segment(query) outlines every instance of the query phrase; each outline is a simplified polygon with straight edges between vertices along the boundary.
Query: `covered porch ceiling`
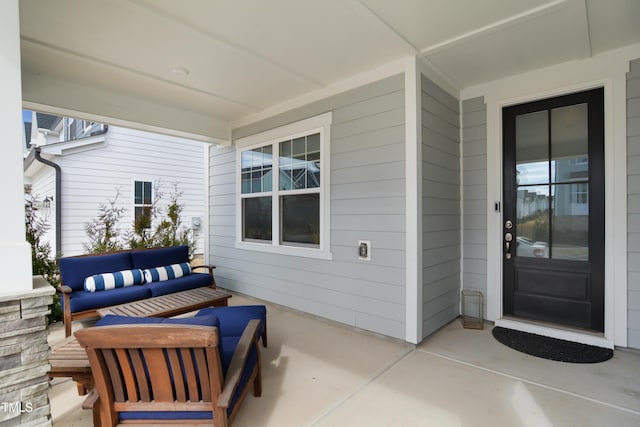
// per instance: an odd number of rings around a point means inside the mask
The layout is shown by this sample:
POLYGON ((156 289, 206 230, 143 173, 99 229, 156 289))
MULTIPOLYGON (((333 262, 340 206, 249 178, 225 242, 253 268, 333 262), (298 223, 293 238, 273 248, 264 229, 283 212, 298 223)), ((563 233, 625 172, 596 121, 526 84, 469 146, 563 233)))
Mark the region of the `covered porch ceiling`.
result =
POLYGON ((58 113, 75 113, 79 117, 184 135, 211 142, 229 139, 230 128, 264 115, 276 107, 340 85, 344 81, 410 56, 417 56, 452 89, 458 91, 471 86, 563 62, 587 58, 612 49, 640 42, 640 0, 287 0, 193 0, 176 2, 172 0, 21 0, 20 17, 23 99, 25 107, 58 113))

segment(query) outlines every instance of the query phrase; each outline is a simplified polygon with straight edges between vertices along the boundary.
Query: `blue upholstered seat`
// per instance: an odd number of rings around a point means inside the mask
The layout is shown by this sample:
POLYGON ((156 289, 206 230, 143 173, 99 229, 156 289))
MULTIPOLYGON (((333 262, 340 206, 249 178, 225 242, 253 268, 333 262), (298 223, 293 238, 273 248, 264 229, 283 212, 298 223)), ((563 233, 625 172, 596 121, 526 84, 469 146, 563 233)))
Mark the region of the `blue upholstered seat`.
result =
POLYGON ((263 343, 266 347, 266 307, 263 305, 244 305, 242 306, 232 306, 205 308, 196 313, 195 317, 215 315, 219 319, 221 327, 220 332, 223 337, 227 337, 240 336, 246 327, 250 320, 256 319, 261 321, 260 327, 257 334, 263 338, 263 343))
POLYGON ((164 281, 147 283, 142 286, 149 289, 150 296, 156 297, 159 296, 179 292, 211 285, 211 277, 205 273, 192 273, 192 274, 178 278, 164 281))
MULTIPOLYGON (((110 291, 94 292, 79 291, 71 293, 69 297, 71 312, 79 312, 87 310, 92 310, 125 303, 151 297, 152 295, 149 288, 145 285, 141 286, 132 286, 110 291)), ((64 311, 64 299, 60 298, 62 308, 64 311)))

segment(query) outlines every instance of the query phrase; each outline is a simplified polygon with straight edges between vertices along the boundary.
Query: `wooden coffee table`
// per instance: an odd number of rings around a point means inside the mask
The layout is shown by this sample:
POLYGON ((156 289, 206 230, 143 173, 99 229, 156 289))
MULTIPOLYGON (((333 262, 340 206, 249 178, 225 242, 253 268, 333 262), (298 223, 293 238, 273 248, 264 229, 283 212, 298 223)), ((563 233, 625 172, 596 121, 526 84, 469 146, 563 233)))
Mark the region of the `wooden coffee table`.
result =
POLYGON ((136 301, 97 310, 98 314, 103 317, 109 314, 136 317, 170 317, 213 306, 228 306, 228 299, 232 297, 230 293, 220 290, 207 287, 203 287, 194 289, 136 301))

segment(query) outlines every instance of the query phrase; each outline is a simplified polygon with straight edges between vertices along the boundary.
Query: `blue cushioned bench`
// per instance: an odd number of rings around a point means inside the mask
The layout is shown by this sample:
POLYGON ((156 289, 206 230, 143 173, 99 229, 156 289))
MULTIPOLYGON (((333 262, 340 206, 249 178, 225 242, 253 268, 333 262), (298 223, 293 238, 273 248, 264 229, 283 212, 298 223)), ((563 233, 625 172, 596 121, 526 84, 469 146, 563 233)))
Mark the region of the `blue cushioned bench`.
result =
POLYGON ((215 289, 216 285, 213 276, 214 266, 206 265, 192 267, 208 269, 207 273, 193 273, 189 263, 188 246, 178 246, 165 248, 132 250, 60 258, 59 263, 62 284, 58 286, 66 336, 70 336, 72 320, 96 317, 99 309, 162 295, 208 286, 215 289))

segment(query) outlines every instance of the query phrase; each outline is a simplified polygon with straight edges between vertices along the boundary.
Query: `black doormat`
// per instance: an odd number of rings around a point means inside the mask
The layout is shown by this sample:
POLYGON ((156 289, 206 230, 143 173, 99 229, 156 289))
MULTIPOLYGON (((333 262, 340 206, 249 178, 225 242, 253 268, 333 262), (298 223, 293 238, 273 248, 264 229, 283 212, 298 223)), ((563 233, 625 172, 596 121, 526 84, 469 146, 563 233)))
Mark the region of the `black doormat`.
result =
POLYGON ((613 356, 613 350, 605 348, 599 347, 552 338, 530 333, 499 327, 495 327, 492 331, 493 336, 501 343, 515 350, 534 356, 551 360, 574 363, 597 363, 605 361, 609 359, 613 356))

